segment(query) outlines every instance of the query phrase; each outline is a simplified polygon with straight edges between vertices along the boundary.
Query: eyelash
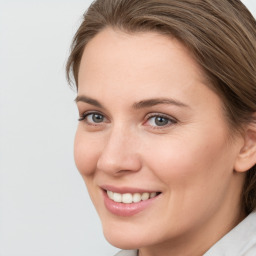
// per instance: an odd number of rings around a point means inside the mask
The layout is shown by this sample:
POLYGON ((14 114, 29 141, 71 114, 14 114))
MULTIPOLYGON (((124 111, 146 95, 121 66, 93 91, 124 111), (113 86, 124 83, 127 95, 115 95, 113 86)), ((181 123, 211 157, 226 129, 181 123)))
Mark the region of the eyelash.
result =
POLYGON ((172 117, 169 116, 164 114, 156 113, 152 113, 150 114, 146 117, 146 121, 143 123, 145 124, 149 122, 151 120, 149 119, 156 118, 161 118, 165 119, 168 123, 162 126, 158 125, 160 126, 154 125, 156 126, 151 125, 147 125, 147 126, 151 126, 154 129, 161 129, 168 128, 168 127, 177 123, 177 120, 172 117))
MULTIPOLYGON (((158 113, 152 113, 146 116, 146 121, 142 123, 144 124, 148 123, 152 118, 162 118, 164 119, 169 123, 162 126, 158 125, 160 126, 154 125, 156 126, 151 125, 147 125, 145 126, 150 126, 154 129, 163 129, 175 124, 178 122, 176 119, 167 115, 158 113)), ((87 112, 83 114, 82 114, 78 120, 79 121, 84 121, 89 125, 96 126, 101 125, 102 122, 96 123, 98 122, 90 122, 85 119, 91 115, 98 115, 103 117, 103 119, 106 119, 106 117, 102 114, 99 112, 87 112)))
POLYGON ((102 114, 99 112, 85 112, 87 113, 83 113, 78 120, 79 121, 85 121, 87 124, 92 125, 98 125, 97 123, 93 124, 93 123, 87 121, 86 118, 91 115, 97 115, 101 116, 105 119, 106 117, 102 114))

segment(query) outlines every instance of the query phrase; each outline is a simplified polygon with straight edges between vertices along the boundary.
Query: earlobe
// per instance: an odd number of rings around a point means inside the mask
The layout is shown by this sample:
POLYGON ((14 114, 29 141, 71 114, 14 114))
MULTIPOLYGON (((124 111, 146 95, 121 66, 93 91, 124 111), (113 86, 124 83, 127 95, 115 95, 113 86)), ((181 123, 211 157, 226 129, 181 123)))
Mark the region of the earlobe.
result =
POLYGON ((238 156, 237 157, 234 168, 236 172, 245 172, 247 171, 256 164, 256 123, 252 123, 247 126, 243 136, 244 138, 244 144, 240 151, 238 156))

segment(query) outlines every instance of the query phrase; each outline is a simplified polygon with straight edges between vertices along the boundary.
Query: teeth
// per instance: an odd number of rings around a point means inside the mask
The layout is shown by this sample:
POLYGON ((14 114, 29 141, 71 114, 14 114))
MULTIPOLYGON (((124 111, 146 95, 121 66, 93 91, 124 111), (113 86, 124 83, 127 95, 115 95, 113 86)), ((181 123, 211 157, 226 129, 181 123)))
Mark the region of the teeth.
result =
POLYGON ((113 200, 116 202, 122 202, 122 195, 118 193, 113 193, 113 200))
POLYGON ((124 193, 124 194, 112 192, 113 191, 107 191, 107 194, 110 199, 116 202, 128 204, 131 203, 136 203, 141 201, 148 200, 149 199, 157 196, 157 194, 156 192, 148 193, 147 192, 143 193, 133 193, 135 194, 129 193, 124 193))
POLYGON ((141 195, 139 193, 135 193, 134 195, 133 193, 133 201, 134 203, 142 201, 141 200, 141 195))
POLYGON ((150 197, 149 193, 143 193, 141 197, 141 198, 143 201, 149 199, 149 195, 150 197))
POLYGON ((115 194, 111 191, 107 191, 108 197, 113 200, 113 194, 115 194))
POLYGON ((132 203, 133 201, 133 195, 129 193, 126 193, 122 195, 122 202, 127 204, 128 203, 132 203))
POLYGON ((150 198, 152 198, 156 196, 158 194, 155 192, 151 193, 150 194, 150 198))

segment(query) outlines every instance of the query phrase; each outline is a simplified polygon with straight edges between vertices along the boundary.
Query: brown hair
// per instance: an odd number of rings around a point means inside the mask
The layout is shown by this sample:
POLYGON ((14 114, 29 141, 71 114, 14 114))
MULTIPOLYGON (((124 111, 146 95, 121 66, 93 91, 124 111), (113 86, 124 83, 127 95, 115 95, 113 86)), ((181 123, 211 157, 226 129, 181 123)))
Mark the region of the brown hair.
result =
MULTIPOLYGON (((222 99, 228 119, 234 132, 239 130, 243 124, 255 121, 252 114, 256 112, 256 21, 243 4, 238 0, 124 0, 95 0, 84 15, 84 19, 73 40, 71 51, 66 67, 67 77, 70 83, 72 74, 77 87, 78 85, 78 75, 80 63, 84 48, 89 41, 104 28, 109 27, 131 33, 147 31, 154 31, 177 38, 193 53, 195 59, 203 69, 209 80, 210 87, 215 90, 222 99)), ((243 202, 246 214, 256 208, 256 165, 247 172, 243 193, 243 202)))

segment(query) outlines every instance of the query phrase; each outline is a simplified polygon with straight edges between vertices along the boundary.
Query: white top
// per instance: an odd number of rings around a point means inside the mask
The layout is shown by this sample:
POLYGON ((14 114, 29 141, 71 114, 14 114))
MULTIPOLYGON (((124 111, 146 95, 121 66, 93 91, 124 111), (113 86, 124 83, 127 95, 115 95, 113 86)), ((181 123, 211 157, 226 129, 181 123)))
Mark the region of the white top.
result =
MULTIPOLYGON (((203 256, 256 256, 256 210, 250 214, 241 222, 228 233, 223 237, 208 250, 203 256)), ((118 253, 114 256, 137 256, 137 250, 123 250, 118 253)))
POLYGON ((137 256, 137 250, 123 250, 118 253, 113 256, 137 256))

